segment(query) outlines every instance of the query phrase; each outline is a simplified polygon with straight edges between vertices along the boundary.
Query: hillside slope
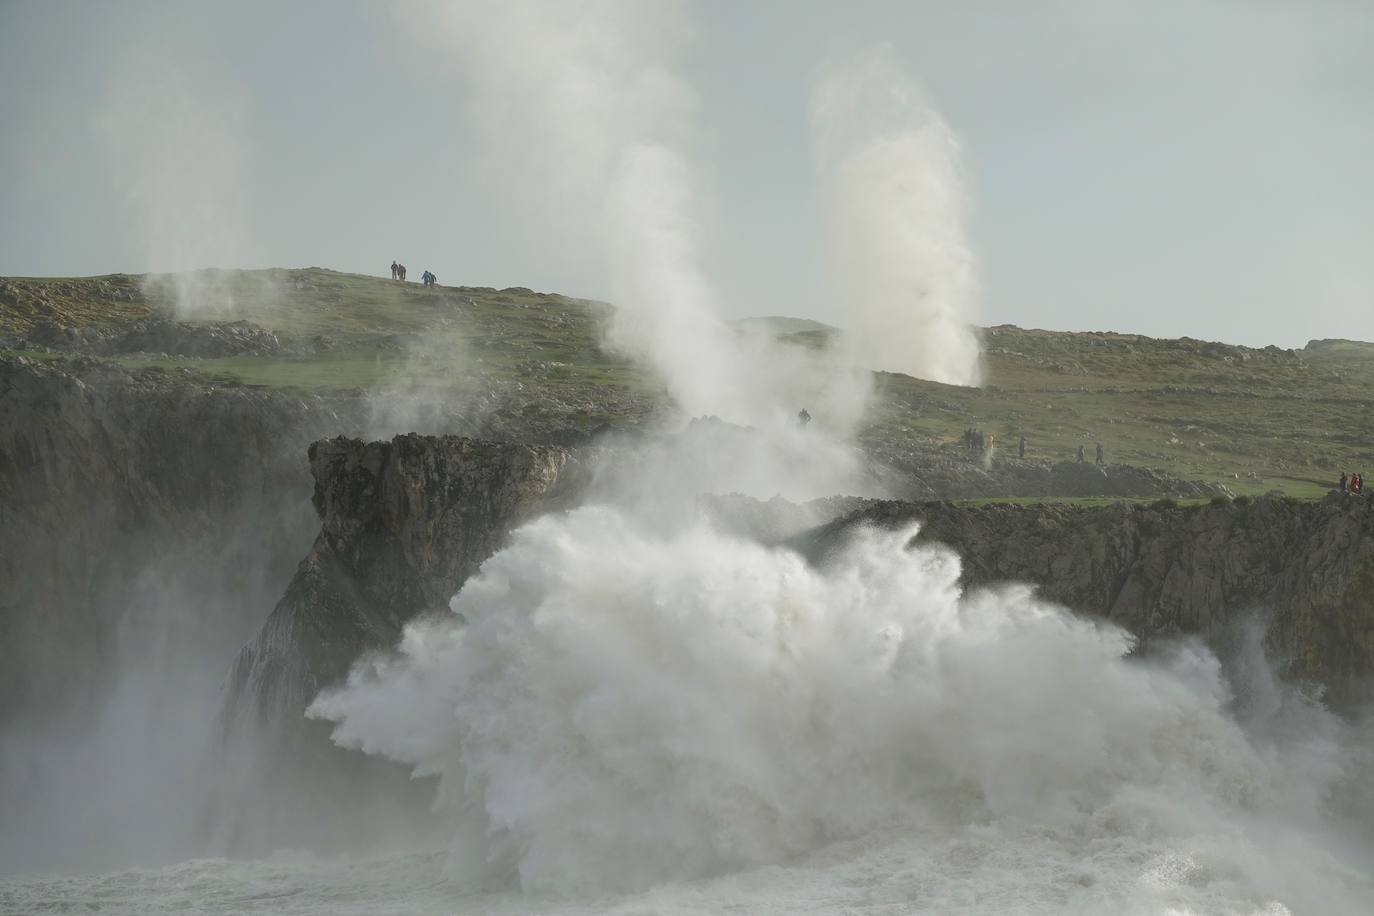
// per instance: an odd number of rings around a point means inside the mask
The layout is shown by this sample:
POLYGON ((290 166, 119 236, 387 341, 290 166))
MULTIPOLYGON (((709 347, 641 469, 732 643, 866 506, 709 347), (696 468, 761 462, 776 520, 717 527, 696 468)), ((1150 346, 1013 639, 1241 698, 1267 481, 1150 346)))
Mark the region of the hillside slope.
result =
MULTIPOLYGON (((48 360, 67 352, 87 353, 131 367, 192 370, 205 376, 271 388, 368 391, 376 401, 428 405, 380 432, 476 432, 471 418, 505 408, 500 437, 552 442, 603 428, 634 429, 650 422, 667 408, 662 385, 644 370, 600 346, 607 305, 527 290, 421 286, 313 268, 303 270, 215 271, 194 275, 203 299, 211 303, 194 322, 171 322, 178 286, 169 280, 114 277, 73 280, 0 280, 0 347, 48 360)), ((1062 333, 1001 326, 984 330, 986 384, 975 390, 882 373, 860 439, 871 456, 910 477, 970 480, 955 495, 1017 496, 1013 485, 1001 486, 975 473, 987 461, 1014 471, 1016 442, 1025 435, 1032 466, 1074 460, 1081 445, 1090 463, 1100 442, 1108 464, 1149 468, 1182 479, 1224 483, 1232 492, 1320 496, 1342 472, 1374 469, 1374 426, 1365 421, 1374 380, 1374 346, 1352 341, 1315 341, 1303 350, 1257 349, 1187 339, 1165 340, 1105 332, 1062 333), (994 447, 990 456, 969 456, 961 437, 970 426, 986 432, 994 447)), ((741 326, 772 326, 797 346, 826 346, 834 331, 816 323, 775 318, 745 322, 741 326)), ((916 487, 909 495, 932 496, 932 488, 916 487)))

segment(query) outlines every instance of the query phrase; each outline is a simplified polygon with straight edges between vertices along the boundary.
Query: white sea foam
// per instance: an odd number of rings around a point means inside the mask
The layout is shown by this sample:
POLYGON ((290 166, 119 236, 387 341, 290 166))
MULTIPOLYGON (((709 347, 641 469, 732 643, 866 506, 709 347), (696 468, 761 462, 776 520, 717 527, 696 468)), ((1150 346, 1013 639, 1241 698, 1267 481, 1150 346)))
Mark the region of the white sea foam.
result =
POLYGON ((524 527, 453 599, 454 616, 412 623, 396 653, 367 658, 344 687, 318 699, 310 714, 337 721, 336 742, 400 760, 441 778, 440 802, 453 813, 455 872, 557 894, 651 889, 649 911, 693 911, 754 900, 782 911, 899 907, 926 912, 1357 913, 1374 897, 1366 863, 1324 802, 1334 786, 1369 775, 1350 772, 1344 727, 1315 706, 1302 711, 1311 725, 1300 738, 1256 737, 1227 711, 1232 695, 1212 654, 1191 645, 1149 662, 1127 660, 1128 635, 1045 604, 1023 587, 963 594, 957 556, 933 546, 907 546, 915 530, 862 531, 820 570, 793 553, 723 536, 700 519, 665 532, 608 507, 588 507, 524 527))

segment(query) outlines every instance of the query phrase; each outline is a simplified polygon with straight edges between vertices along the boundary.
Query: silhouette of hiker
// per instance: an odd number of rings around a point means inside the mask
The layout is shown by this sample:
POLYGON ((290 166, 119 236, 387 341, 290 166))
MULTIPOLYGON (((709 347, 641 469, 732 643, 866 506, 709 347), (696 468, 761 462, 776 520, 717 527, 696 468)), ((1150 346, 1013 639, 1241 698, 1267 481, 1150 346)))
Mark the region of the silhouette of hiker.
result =
POLYGON ((1339 489, 1342 493, 1347 491, 1347 474, 1343 471, 1339 479, 1339 489))
POLYGON ((399 277, 399 265, 394 259, 391 265, 391 278, 396 281, 399 277))
POLYGON ((1099 467, 1105 464, 1104 457, 1104 451, 1102 443, 1098 443, 1096 446, 1096 463, 1099 467))
POLYGON ((1085 462, 1085 450, 1083 445, 1079 445, 1077 449, 1077 461, 1081 463, 1085 462))
POLYGON ((807 410, 804 408, 798 413, 797 417, 799 424, 803 427, 807 426, 811 420, 811 416, 807 410))

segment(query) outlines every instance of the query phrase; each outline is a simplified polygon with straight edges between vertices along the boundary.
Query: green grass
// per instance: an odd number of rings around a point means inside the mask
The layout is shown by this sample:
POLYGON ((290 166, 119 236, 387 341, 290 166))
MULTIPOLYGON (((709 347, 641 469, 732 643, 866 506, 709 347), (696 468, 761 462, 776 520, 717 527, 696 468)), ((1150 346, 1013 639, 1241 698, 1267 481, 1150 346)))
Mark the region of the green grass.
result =
MULTIPOLYGON (((985 385, 959 388, 881 372, 861 439, 879 457, 911 452, 963 459, 962 432, 972 425, 992 435, 1003 457, 1026 435, 1031 460, 1071 460, 1081 444, 1090 460, 1099 441, 1109 463, 1149 467, 1181 478, 1224 482, 1234 493, 1318 497, 1343 471, 1374 471, 1374 426, 1368 419, 1374 383, 1374 343, 1316 340, 1304 350, 1253 349, 1189 340, 1160 340, 1120 334, 1047 332, 1003 326, 984 330, 985 385)), ((435 287, 312 268, 302 270, 204 271, 193 276, 207 310, 200 322, 242 318, 275 331, 306 357, 121 358, 126 367, 191 368, 223 382, 311 390, 372 389, 402 382, 441 390, 459 380, 477 379, 509 385, 536 411, 562 412, 578 423, 640 423, 665 397, 654 376, 601 346, 608 305, 519 289, 435 287), (232 302, 232 314, 214 306, 232 302)), ((100 278, 0 279, 0 337, 48 320, 74 325, 127 321, 147 314, 169 314, 177 292, 176 278, 115 276, 100 278)), ((825 347, 835 331, 814 321, 771 318, 739 322, 741 329, 769 328, 797 346, 825 347)))
POLYGON ((974 425, 993 435, 1006 454, 1024 434, 1030 459, 1071 460, 1081 444, 1091 461, 1097 442, 1103 443, 1108 462, 1150 467, 1183 478, 1223 482, 1236 493, 1261 494, 1273 490, 1299 497, 1322 496, 1342 472, 1374 467, 1374 432, 1365 419, 1374 378, 1374 360, 1349 354, 1374 353, 1372 346, 1351 341, 1341 348, 1295 351, 1257 350, 1191 341, 1170 341, 1111 334, 1072 334, 995 327, 986 333, 986 386, 976 389, 945 386, 894 375, 879 376, 882 396, 867 437, 877 440, 898 435, 922 437, 929 447, 958 451, 963 430, 974 425))

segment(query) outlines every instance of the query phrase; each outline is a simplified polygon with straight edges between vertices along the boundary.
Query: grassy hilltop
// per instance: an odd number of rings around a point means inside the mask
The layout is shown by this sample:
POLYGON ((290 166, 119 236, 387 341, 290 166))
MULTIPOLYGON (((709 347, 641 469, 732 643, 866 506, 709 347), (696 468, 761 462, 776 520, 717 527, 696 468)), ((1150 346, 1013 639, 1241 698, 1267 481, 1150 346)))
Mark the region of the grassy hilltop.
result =
MULTIPOLYGON (((1021 434, 1029 440, 1028 459, 1044 462, 1070 460, 1082 444, 1090 461, 1100 441, 1109 463, 1148 467, 1185 479, 1223 482, 1235 493, 1278 491, 1310 497, 1328 490, 1342 470, 1374 472, 1374 343, 1316 340, 1302 350, 1258 349, 1185 339, 1165 340, 1105 332, 1061 333, 1002 326, 984 330, 985 385, 977 389, 943 385, 880 372, 877 398, 860 438, 875 454, 899 461, 905 453, 964 461, 962 431, 974 425, 995 437, 998 461, 1010 456, 1021 434)), ((194 275, 209 303, 233 303, 232 312, 205 313, 202 325, 239 319, 274 332, 283 344, 277 352, 205 357, 122 351, 99 356, 133 368, 188 369, 217 383, 312 389, 373 389, 400 382, 441 395, 466 378, 507 385, 524 393, 531 414, 557 409, 577 427, 628 426, 642 422, 664 401, 656 379, 598 346, 608 305, 521 289, 435 287, 311 268, 302 270, 212 271, 194 275)), ((99 353, 79 345, 40 347, 32 341, 54 339, 54 327, 106 331, 169 313, 177 292, 174 279, 115 276, 77 279, 0 279, 0 342, 31 357, 57 360, 66 349, 99 353)), ((800 346, 824 346, 834 329, 801 319, 767 319, 783 338, 800 346)))

